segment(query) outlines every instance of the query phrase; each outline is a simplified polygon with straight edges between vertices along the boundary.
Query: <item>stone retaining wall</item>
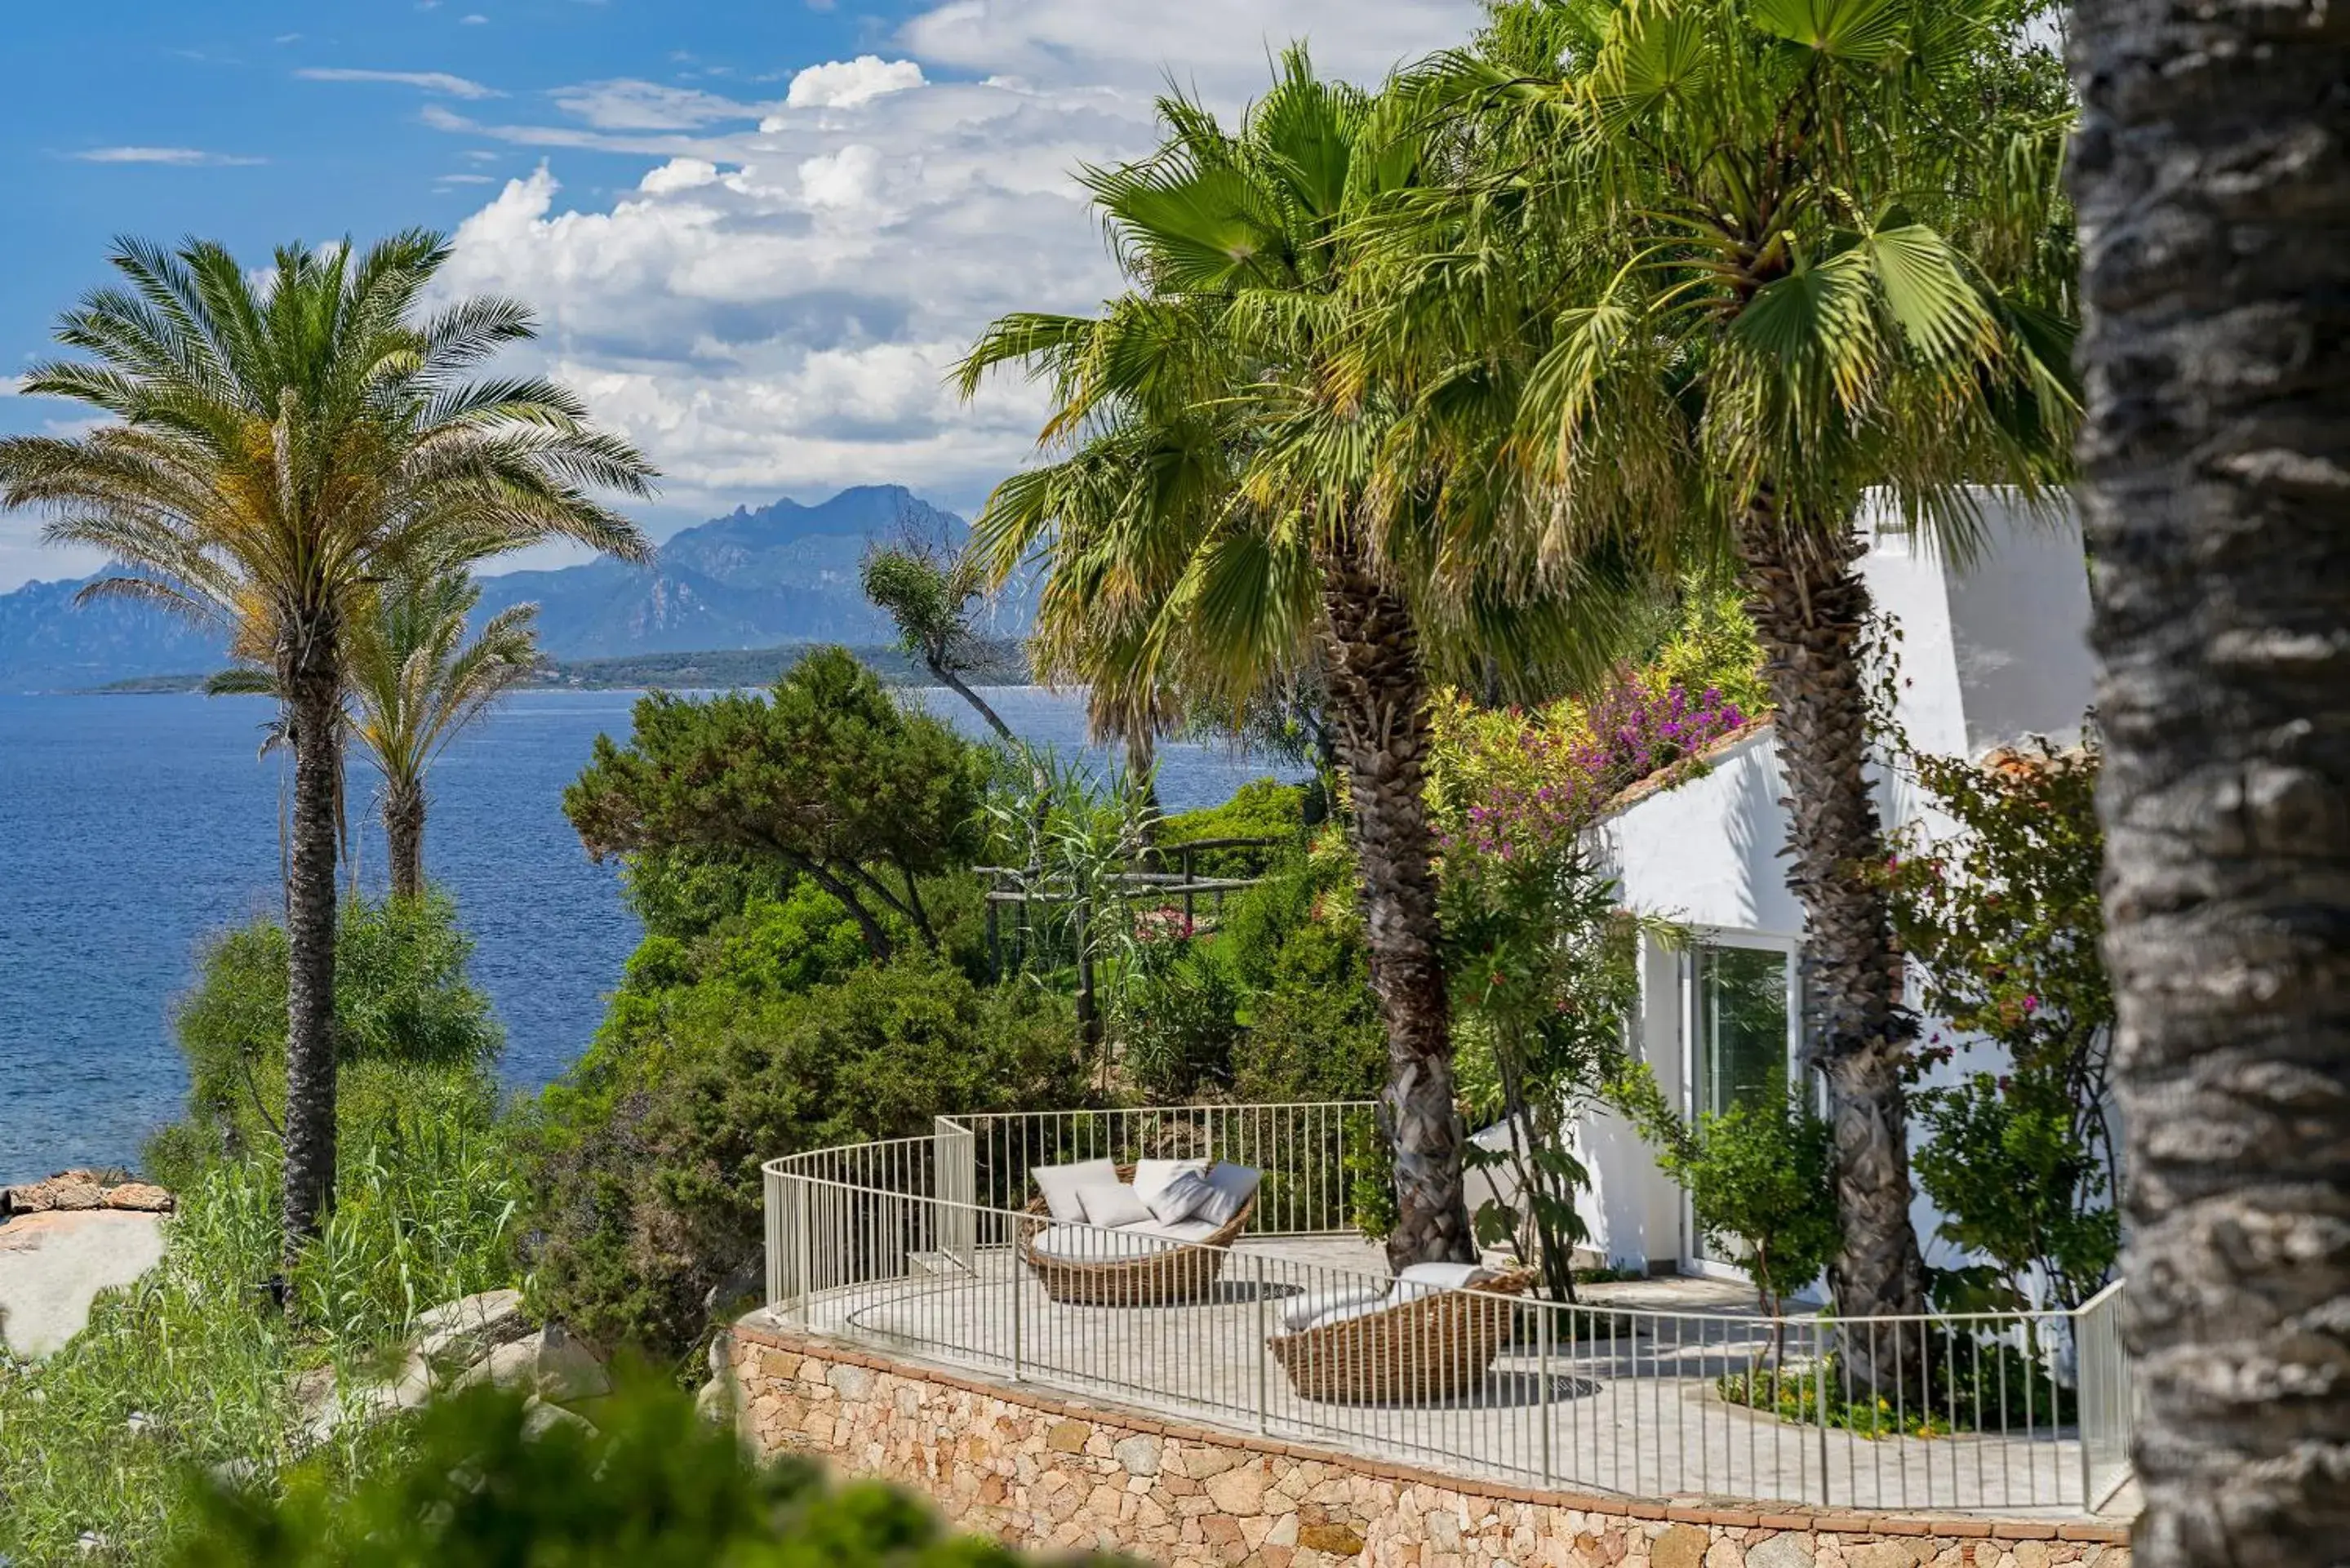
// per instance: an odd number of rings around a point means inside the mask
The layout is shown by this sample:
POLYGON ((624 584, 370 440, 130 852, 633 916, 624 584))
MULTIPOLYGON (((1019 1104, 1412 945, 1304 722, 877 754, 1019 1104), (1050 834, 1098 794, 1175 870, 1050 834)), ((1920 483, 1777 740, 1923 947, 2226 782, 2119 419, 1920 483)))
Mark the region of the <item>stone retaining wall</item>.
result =
POLYGON ((1677 1501, 1648 1503, 1469 1481, 1321 1449, 1165 1421, 1014 1384, 896 1361, 777 1328, 755 1313, 733 1329, 732 1360, 744 1434, 764 1452, 816 1451, 847 1472, 892 1481, 933 1497, 955 1523, 1023 1546, 1118 1552, 1175 1565, 1243 1564, 1276 1568, 2127 1568, 2126 1531, 2109 1525, 1783 1511, 1677 1501))

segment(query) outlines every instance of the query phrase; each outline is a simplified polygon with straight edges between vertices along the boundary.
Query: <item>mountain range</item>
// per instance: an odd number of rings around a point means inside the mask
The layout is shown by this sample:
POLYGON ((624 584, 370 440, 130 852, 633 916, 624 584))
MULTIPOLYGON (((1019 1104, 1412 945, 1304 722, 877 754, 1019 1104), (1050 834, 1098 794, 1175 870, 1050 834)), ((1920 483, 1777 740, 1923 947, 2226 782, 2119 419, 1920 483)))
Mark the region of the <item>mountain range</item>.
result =
MULTIPOLYGON (((558 660, 611 659, 640 654, 769 648, 803 642, 883 643, 894 637, 886 618, 862 597, 858 565, 869 545, 910 536, 960 545, 965 523, 897 485, 850 488, 814 506, 786 499, 682 529, 661 545, 649 567, 604 559, 569 567, 483 576, 483 617, 523 601, 538 603, 541 646, 558 660)), ((0 691, 85 689, 136 678, 210 670, 226 661, 222 638, 152 607, 121 599, 72 604, 84 580, 31 583, 0 597, 0 691)), ((1018 614, 1013 609, 995 630, 1016 633, 1018 614)))

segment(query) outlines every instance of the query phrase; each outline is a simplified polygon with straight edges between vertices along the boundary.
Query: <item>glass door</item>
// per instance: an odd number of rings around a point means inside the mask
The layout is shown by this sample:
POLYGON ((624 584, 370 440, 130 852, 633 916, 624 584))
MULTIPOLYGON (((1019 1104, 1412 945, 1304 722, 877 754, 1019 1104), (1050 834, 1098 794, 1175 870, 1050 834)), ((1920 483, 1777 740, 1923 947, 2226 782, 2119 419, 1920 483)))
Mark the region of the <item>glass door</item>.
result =
MULTIPOLYGON (((1692 994, 1691 1106, 1694 1120, 1785 1092, 1790 1050, 1791 954, 1780 950, 1708 945, 1697 948, 1693 955, 1692 994)), ((1738 1263, 1691 1225, 1692 1255, 1702 1262, 1738 1263)))

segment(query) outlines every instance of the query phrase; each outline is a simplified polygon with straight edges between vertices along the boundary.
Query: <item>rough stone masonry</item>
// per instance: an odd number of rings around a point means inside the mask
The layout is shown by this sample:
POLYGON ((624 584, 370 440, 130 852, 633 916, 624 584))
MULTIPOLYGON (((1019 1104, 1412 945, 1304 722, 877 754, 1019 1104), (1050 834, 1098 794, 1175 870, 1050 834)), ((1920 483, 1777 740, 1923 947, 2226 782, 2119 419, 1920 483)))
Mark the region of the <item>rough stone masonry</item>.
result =
POLYGON ((731 1359, 743 1431, 763 1452, 815 1452, 848 1473, 893 1482, 932 1497, 955 1524, 1030 1548, 1115 1551, 1170 1564, 1297 1568, 2128 1568, 2126 1530, 2106 1524, 1785 1511, 1692 1500, 1647 1501, 1522 1489, 1439 1475, 1296 1444, 1174 1423, 1076 1401, 1031 1387, 893 1361, 775 1328, 755 1314, 733 1329, 731 1359))

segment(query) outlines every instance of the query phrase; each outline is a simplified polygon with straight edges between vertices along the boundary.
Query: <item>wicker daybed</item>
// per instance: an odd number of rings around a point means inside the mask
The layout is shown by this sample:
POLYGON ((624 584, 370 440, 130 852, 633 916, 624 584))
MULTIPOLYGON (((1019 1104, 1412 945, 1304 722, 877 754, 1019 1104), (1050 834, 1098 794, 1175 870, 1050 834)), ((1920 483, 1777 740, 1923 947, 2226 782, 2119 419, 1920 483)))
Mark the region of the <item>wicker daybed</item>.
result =
POLYGON ((1421 1287, 1401 1301, 1271 1338, 1266 1342, 1300 1397, 1324 1402, 1351 1404, 1419 1402, 1452 1398, 1482 1386, 1509 1333, 1513 1306, 1509 1299, 1524 1292, 1537 1277, 1532 1268, 1519 1268, 1460 1289, 1421 1287))
MULTIPOLYGON (((1040 1195, 1026 1205, 1019 1229, 1020 1254, 1040 1280, 1050 1300, 1067 1304, 1118 1306, 1155 1306, 1195 1303, 1212 1293, 1224 1266, 1227 1250, 1245 1229, 1256 1204, 1253 1192, 1231 1219, 1209 1232, 1186 1241, 1164 1240, 1144 1232, 1127 1238, 1116 1230, 1091 1230, 1110 1255, 1071 1259, 1037 1246, 1041 1233, 1062 1223, 1052 1219, 1046 1199, 1040 1195)), ((1137 1173, 1134 1164, 1118 1166, 1118 1180, 1131 1185, 1137 1173)))

